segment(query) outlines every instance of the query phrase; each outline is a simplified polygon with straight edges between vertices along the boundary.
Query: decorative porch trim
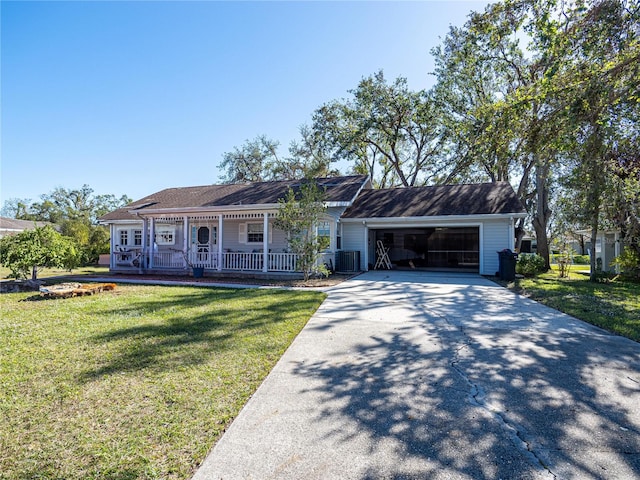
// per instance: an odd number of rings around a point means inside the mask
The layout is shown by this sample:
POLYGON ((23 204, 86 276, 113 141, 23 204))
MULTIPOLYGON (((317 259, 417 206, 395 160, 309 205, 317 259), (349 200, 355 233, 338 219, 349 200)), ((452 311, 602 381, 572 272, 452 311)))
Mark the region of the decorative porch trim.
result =
POLYGON ((274 218, 277 216, 277 212, 269 211, 271 212, 263 212, 241 213, 226 213, 222 214, 224 219, 262 219, 265 215, 269 218, 274 218))
POLYGON ((169 224, 176 225, 182 222, 183 218, 181 217, 170 217, 165 216, 161 217, 149 217, 154 219, 157 224, 169 224))

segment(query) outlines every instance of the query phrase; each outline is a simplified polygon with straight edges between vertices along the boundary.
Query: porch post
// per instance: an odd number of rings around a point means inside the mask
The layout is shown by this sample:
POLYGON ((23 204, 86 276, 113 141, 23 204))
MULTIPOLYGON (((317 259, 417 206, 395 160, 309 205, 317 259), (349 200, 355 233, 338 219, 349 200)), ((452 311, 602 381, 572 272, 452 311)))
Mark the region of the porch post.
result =
POLYGON ((189 229, 188 220, 188 216, 184 215, 183 218, 183 265, 186 269, 188 265, 187 260, 189 254, 188 247, 188 239, 189 229))
POLYGON ((142 264, 145 269, 148 264, 147 260, 149 257, 149 251, 147 231, 148 231, 148 219, 145 217, 142 218, 143 223, 142 228, 142 254, 143 252, 142 259, 142 264))
POLYGON ((264 215, 263 222, 263 266, 262 271, 267 273, 268 269, 268 239, 269 241, 268 234, 268 212, 264 212, 263 217, 264 215))
POLYGON ((217 244, 217 253, 218 255, 217 270, 221 272, 223 265, 223 244, 222 240, 223 236, 223 216, 224 216, 221 212, 218 216, 218 221, 217 244))
POLYGON ((109 265, 110 270, 114 268, 115 266, 115 262, 114 258, 115 254, 115 233, 116 231, 115 226, 112 222, 109 226, 110 228, 110 267, 109 265))
POLYGON ((154 268, 154 262, 155 244, 156 246, 155 239, 155 218, 151 217, 149 241, 150 243, 149 268, 152 269, 154 268))

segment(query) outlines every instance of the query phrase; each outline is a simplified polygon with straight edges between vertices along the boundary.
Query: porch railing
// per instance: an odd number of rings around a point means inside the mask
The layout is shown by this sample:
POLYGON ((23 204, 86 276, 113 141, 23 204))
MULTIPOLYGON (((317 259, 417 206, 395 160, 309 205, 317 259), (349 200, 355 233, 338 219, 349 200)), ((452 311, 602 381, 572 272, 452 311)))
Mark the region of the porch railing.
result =
POLYGON ((184 268, 185 263, 184 257, 181 252, 171 251, 164 252, 153 252, 153 268, 184 268))
POLYGON ((297 271, 297 254, 289 253, 269 253, 268 258, 269 266, 268 264, 269 271, 288 272, 292 272, 297 271))
POLYGON ((218 256, 217 252, 189 252, 189 262, 192 266, 205 268, 208 269, 218 269, 218 256))
POLYGON ((221 255, 223 255, 223 269, 234 270, 244 270, 261 271, 263 267, 263 254, 261 253, 226 252, 221 255))
MULTIPOLYGON (((222 255, 222 270, 262 271, 264 258, 263 253, 259 252, 224 252, 222 255)), ((267 253, 267 271, 274 272, 292 272, 297 271, 297 255, 292 253, 267 253)))
MULTIPOLYGON (((222 257, 222 270, 262 271, 264 258, 263 253, 257 252, 223 252, 222 257)), ((267 253, 267 271, 274 272, 294 272, 298 270, 297 255, 292 253, 267 253)), ((153 269, 182 269, 187 267, 182 251, 174 251, 153 252, 153 269)), ((202 267, 206 269, 217 270, 219 263, 219 252, 188 252, 188 264, 195 267, 202 267)), ((150 261, 140 251, 132 251, 128 252, 113 252, 116 265, 130 267, 150 266, 150 261)))

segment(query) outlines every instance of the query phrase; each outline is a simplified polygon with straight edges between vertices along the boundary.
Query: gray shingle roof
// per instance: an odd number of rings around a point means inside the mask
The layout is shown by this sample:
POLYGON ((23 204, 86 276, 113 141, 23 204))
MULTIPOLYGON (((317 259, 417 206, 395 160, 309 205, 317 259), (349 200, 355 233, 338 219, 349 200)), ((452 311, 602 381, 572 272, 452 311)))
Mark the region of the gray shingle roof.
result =
POLYGON ((50 222, 46 222, 29 220, 22 220, 11 218, 4 217, 0 217, 0 229, 5 230, 27 230, 32 229, 36 226, 41 227, 52 224, 50 222))
MULTIPOLYGON (((287 181, 259 182, 247 184, 208 185, 191 187, 171 188, 160 191, 136 201, 126 206, 102 216, 99 220, 105 222, 116 220, 124 220, 137 218, 129 211, 136 211, 142 213, 146 210, 191 208, 214 209, 218 207, 238 205, 247 205, 276 204, 280 198, 284 198, 289 187, 295 188, 300 186, 300 180, 289 180, 287 181)), ((362 175, 316 179, 317 184, 325 190, 325 201, 330 202, 350 202, 368 180, 368 176, 362 175)))
POLYGON ((352 206, 347 209, 342 218, 379 218, 437 216, 524 213, 525 210, 510 184, 506 182, 405 188, 370 190, 365 190, 358 197, 352 206))

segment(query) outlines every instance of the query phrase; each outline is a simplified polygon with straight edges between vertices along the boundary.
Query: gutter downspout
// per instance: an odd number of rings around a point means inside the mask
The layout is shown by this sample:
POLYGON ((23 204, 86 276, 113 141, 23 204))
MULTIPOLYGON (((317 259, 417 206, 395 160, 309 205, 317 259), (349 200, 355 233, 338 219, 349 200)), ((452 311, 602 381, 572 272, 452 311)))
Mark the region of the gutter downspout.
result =
POLYGON ((364 271, 368 271, 368 267, 369 263, 368 261, 369 257, 369 249, 368 245, 369 239, 369 231, 365 220, 362 221, 364 228, 364 252, 363 259, 361 259, 361 266, 364 271))
POLYGON ((515 221, 514 217, 510 217, 509 230, 509 248, 511 251, 515 251, 515 221))

